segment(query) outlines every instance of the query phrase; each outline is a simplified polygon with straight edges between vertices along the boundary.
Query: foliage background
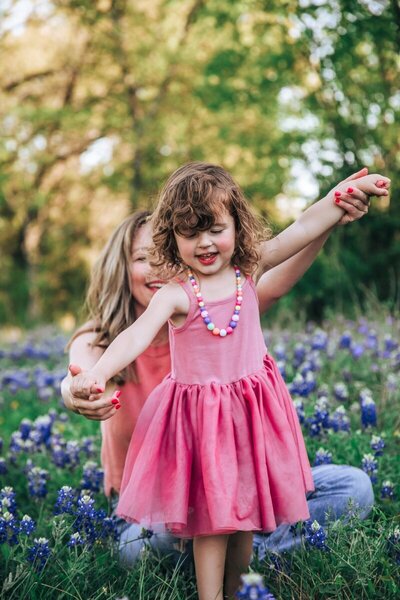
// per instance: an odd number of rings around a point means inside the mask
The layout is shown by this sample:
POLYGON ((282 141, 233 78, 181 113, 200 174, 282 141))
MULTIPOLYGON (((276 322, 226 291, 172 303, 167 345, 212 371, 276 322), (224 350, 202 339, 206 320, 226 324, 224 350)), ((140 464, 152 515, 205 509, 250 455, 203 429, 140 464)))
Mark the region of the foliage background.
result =
POLYGON ((364 165, 392 178, 391 199, 375 201, 368 219, 336 231, 314 265, 285 302, 294 312, 300 309, 316 319, 331 308, 347 312, 371 293, 394 307, 399 301, 400 237, 400 201, 397 179, 400 163, 398 118, 400 106, 399 88, 400 6, 398 0, 275 0, 82 0, 3 0, 1 9, 0 40, 0 112, 0 322, 24 325, 79 315, 90 266, 111 231, 127 213, 138 207, 152 206, 158 188, 167 175, 185 161, 196 159, 220 162, 232 172, 258 210, 279 230, 307 202, 326 192, 333 184, 364 165))

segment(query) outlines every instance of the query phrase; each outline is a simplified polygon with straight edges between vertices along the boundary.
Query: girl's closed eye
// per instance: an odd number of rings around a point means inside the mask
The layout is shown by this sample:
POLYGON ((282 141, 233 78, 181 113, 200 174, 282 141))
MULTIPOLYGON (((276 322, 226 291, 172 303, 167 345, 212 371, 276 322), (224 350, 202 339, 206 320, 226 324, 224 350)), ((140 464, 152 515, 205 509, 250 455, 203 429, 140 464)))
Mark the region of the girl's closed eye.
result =
POLYGON ((143 254, 139 255, 135 255, 132 257, 132 261, 135 262, 146 262, 147 260, 147 255, 143 254))

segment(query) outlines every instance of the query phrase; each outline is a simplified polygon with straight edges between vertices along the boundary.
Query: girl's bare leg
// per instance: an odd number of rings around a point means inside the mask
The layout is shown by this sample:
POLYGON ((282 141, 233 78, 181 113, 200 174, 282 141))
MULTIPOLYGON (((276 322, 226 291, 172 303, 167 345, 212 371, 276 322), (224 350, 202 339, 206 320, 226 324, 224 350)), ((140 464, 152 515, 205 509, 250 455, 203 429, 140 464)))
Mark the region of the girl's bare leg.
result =
POLYGON ((241 574, 246 573, 249 566, 252 552, 253 538, 253 533, 248 531, 240 531, 230 535, 227 547, 225 569, 224 592, 224 597, 230 600, 234 598, 240 584, 240 578, 241 574))
POLYGON ((199 600, 223 600, 223 586, 225 563, 228 540, 228 535, 212 535, 214 536, 196 537, 193 540, 193 548, 196 576, 199 600))

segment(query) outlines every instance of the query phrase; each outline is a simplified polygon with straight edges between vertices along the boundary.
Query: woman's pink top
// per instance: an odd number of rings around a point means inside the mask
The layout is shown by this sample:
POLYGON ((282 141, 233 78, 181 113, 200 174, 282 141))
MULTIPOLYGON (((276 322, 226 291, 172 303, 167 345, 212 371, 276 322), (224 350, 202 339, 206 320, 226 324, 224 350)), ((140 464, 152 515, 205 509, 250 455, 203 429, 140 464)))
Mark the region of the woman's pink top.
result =
POLYGON ((153 390, 171 370, 169 343, 158 346, 151 346, 136 359, 136 366, 138 378, 138 383, 129 382, 122 386, 120 399, 121 407, 110 419, 101 422, 102 439, 101 458, 104 474, 104 487, 105 493, 108 497, 113 490, 119 494, 126 456, 130 441, 140 412, 148 396, 153 390))

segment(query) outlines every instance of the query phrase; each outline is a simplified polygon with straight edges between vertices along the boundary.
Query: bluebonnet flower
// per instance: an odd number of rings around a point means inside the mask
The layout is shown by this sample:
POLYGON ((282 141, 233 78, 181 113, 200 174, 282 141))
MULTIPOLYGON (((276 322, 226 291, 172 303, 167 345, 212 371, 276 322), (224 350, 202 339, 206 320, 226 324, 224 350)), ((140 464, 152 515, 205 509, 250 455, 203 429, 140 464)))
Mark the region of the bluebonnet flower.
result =
POLYGON ((314 374, 309 370, 304 378, 300 373, 297 373, 291 384, 288 385, 289 391, 293 394, 298 395, 306 397, 316 388, 316 383, 314 374))
POLYGON ((287 376, 286 367, 286 362, 283 360, 278 360, 276 364, 277 364, 278 369, 283 379, 286 380, 287 376))
POLYGON ((10 437, 10 442, 9 446, 10 456, 11 460, 15 460, 18 455, 24 451, 25 444, 20 431, 13 431, 10 437))
POLYGON ((47 446, 52 432, 53 420, 52 416, 47 415, 43 415, 35 419, 33 426, 38 435, 39 442, 47 446))
POLYGON ((364 353, 365 352, 365 348, 363 344, 357 343, 352 343, 350 347, 350 351, 352 355, 356 360, 360 358, 364 353))
POLYGON ((387 540, 388 544, 388 552, 389 556, 393 559, 398 566, 400 566, 400 527, 396 527, 393 532, 389 535, 387 540))
POLYGON ((17 519, 15 515, 10 512, 6 511, 0 517, 0 543, 7 543, 11 546, 17 544, 18 540, 19 527, 17 519))
POLYGON ((19 526, 20 532, 25 533, 28 537, 36 528, 36 524, 34 520, 28 515, 24 515, 20 522, 19 526))
POLYGON ((370 330, 367 335, 366 338, 366 344, 367 348, 374 350, 376 350, 378 346, 378 339, 377 334, 375 330, 370 330))
POLYGON ((352 340, 352 337, 351 332, 347 331, 344 331, 340 338, 339 343, 339 348, 349 348, 351 344, 352 340))
POLYGON ((91 458, 97 455, 97 450, 95 446, 94 439, 93 437, 84 437, 81 441, 81 451, 85 454, 87 458, 91 458))
POLYGON ((362 468, 367 474, 370 478, 372 483, 377 483, 378 463, 374 455, 370 454, 364 454, 362 461, 362 468))
POLYGON ((293 366, 296 368, 304 361, 306 350, 305 346, 301 343, 297 343, 294 347, 293 353, 294 355, 293 366))
POLYGON ((305 414, 303 401, 299 398, 293 399, 293 403, 295 407, 300 424, 301 423, 303 423, 305 418, 305 414))
POLYGON ((286 360, 287 358, 286 348, 284 344, 280 343, 277 343, 273 348, 273 353, 277 361, 280 360, 286 360))
POLYGON ((361 423, 364 428, 375 426, 377 425, 377 419, 376 406, 371 393, 369 389, 365 389, 360 392, 361 416, 361 423))
POLYGON ((85 544, 85 540, 84 540, 79 532, 74 532, 76 533, 71 534, 69 541, 67 542, 67 546, 70 547, 75 547, 79 545, 83 545, 85 544))
MULTIPOLYGON (((99 531, 98 540, 103 541, 110 540, 117 541, 120 535, 117 524, 118 522, 117 518, 104 516, 102 519, 99 514, 100 512, 99 510, 97 516, 99 523, 98 522, 99 528, 98 526, 99 531)), ((153 536, 153 531, 149 529, 146 529, 146 538, 149 539, 153 536)))
POLYGON ((95 492, 99 491, 103 483, 104 475, 104 471, 98 466, 96 462, 89 461, 84 464, 83 470, 83 477, 81 481, 81 486, 86 489, 91 490, 95 492))
POLYGON ((5 486, 0 491, 0 512, 9 512, 15 515, 17 506, 16 503, 16 494, 12 486, 5 486))
POLYGON ((52 443, 51 448, 51 460, 57 467, 62 468, 66 467, 69 463, 70 459, 66 451, 66 443, 52 443))
POLYGON ((58 492, 57 498, 54 509, 54 514, 60 514, 64 513, 69 514, 73 514, 75 510, 75 493, 72 487, 68 486, 63 486, 58 492))
POLYGON ((80 446, 78 442, 74 440, 71 440, 66 443, 65 451, 68 458, 68 466, 72 469, 76 468, 80 463, 80 459, 79 455, 80 451, 80 446))
POLYGON ((324 529, 316 520, 312 521, 309 519, 303 523, 303 531, 302 531, 305 540, 309 545, 322 551, 328 551, 328 548, 326 544, 327 537, 326 533, 324 529))
POLYGON ((316 330, 311 340, 311 345, 312 349, 325 350, 326 350, 327 345, 328 341, 328 337, 327 333, 319 329, 317 330, 316 330))
POLYGON ((51 554, 51 550, 49 546, 49 541, 45 538, 34 538, 34 545, 28 549, 28 553, 27 557, 28 561, 32 563, 33 567, 38 571, 42 571, 46 564, 51 554))
POLYGON ((314 461, 314 466, 317 466, 325 464, 331 464, 332 462, 332 453, 322 448, 319 448, 316 453, 314 461))
POLYGON ((390 334, 386 334, 384 337, 384 348, 386 352, 390 353, 397 349, 399 344, 396 340, 394 340, 390 334))
POLYGON ((383 450, 385 446, 385 443, 381 436, 373 435, 371 439, 370 446, 373 451, 375 456, 380 456, 383 454, 383 450))
POLYGON ((253 573, 241 575, 241 580, 242 584, 240 590, 236 593, 236 597, 240 600, 275 600, 275 598, 263 584, 263 578, 261 575, 253 573))
POLYGON ((386 480, 382 483, 381 492, 381 498, 384 499, 389 499, 393 500, 394 498, 394 485, 390 480, 386 480))
POLYGON ((19 430, 21 434, 21 439, 26 440, 29 436, 30 432, 32 428, 32 421, 29 419, 24 418, 20 423, 19 430))
POLYGON ((314 407, 314 416, 317 421, 320 422, 323 428, 327 428, 329 425, 329 403, 327 398, 321 395, 318 399, 314 407))
POLYGON ((7 464, 5 458, 1 457, 0 457, 0 475, 5 475, 8 473, 8 469, 7 464))
POLYGON ((337 382, 339 383, 334 384, 333 392, 335 397, 338 401, 347 401, 349 397, 349 393, 348 388, 346 384, 342 382, 337 382))
POLYGON ((336 432, 341 431, 350 432, 350 420, 346 413, 346 410, 343 405, 339 405, 332 414, 329 421, 329 426, 336 432))
POLYGON ((47 486, 47 482, 49 478, 49 472, 39 467, 33 467, 27 472, 29 494, 35 498, 43 498, 48 494, 47 486))

